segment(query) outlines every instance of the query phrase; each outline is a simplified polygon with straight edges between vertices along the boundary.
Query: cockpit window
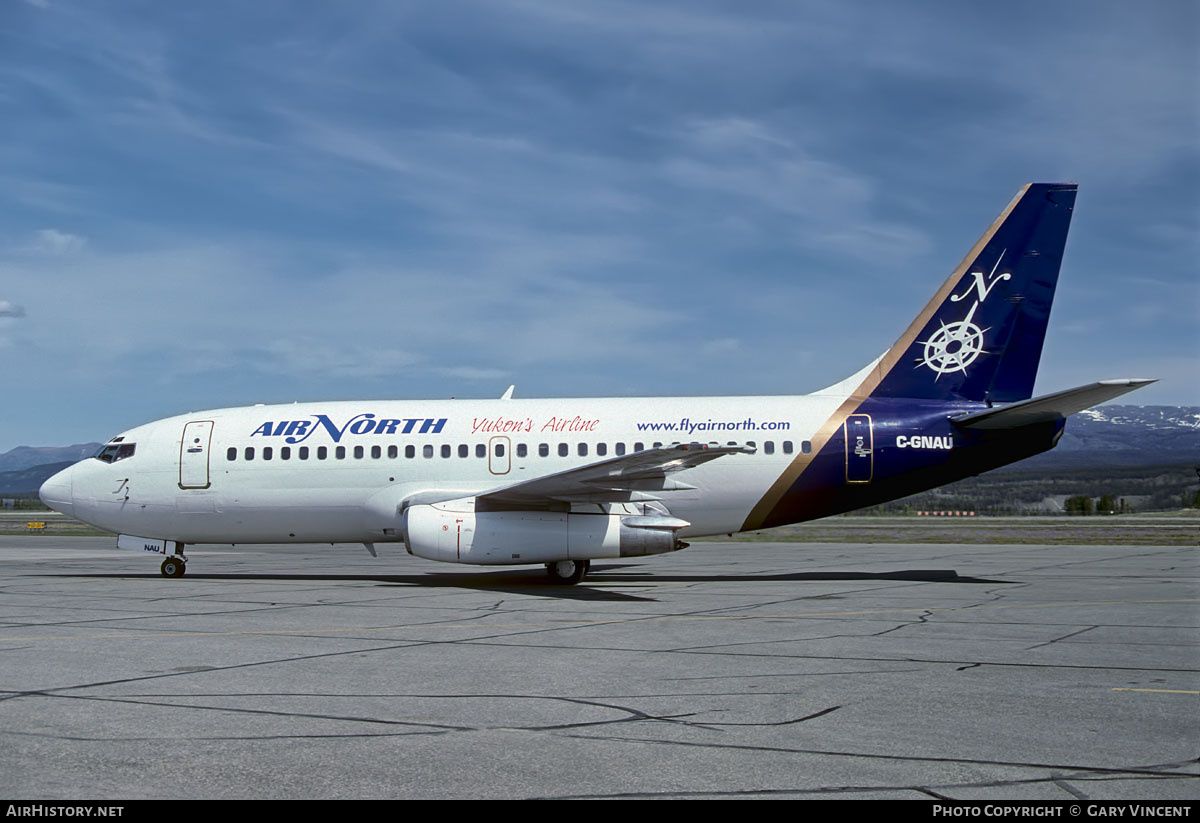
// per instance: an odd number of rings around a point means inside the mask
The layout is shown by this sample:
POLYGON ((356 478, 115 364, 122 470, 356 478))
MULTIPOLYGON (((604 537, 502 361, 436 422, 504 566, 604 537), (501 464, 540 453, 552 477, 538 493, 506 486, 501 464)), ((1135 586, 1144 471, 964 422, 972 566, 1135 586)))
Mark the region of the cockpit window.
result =
POLYGON ((133 443, 111 443, 102 447, 93 457, 105 463, 113 463, 133 456, 137 445, 133 443))

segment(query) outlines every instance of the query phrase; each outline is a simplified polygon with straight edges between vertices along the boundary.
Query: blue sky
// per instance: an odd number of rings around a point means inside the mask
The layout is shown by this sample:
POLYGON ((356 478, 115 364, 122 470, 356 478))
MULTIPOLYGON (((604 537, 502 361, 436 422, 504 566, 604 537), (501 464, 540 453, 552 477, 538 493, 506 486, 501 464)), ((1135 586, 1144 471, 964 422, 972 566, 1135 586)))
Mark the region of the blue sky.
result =
POLYGON ((1200 405, 1200 64, 1200 7, 1192 2, 572 2, 182 3, 7 0, 0 12, 0 320, 0 449, 100 440, 146 420, 209 407, 298 400, 497 396, 512 382, 519 396, 804 393, 840 380, 888 347, 1020 185, 1031 180, 1077 180, 1081 189, 1037 387, 1042 393, 1110 377, 1162 377, 1129 402, 1200 405))

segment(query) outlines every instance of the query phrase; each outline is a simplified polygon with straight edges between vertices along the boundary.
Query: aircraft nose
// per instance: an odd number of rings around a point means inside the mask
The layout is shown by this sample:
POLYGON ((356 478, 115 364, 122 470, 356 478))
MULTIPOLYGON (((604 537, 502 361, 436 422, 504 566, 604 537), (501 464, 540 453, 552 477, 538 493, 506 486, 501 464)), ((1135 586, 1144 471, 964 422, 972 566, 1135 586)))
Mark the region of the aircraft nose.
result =
POLYGON ((68 516, 73 516, 73 484, 70 467, 57 473, 44 482, 39 490, 39 496, 42 502, 49 507, 68 516))

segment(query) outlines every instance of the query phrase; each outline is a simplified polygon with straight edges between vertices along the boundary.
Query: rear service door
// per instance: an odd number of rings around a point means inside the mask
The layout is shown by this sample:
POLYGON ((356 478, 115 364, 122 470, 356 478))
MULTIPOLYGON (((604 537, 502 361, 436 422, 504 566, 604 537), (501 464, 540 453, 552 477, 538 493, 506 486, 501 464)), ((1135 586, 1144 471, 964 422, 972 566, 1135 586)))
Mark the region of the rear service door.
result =
POLYGON ((208 488, 210 484, 209 471, 209 458, 213 421, 192 421, 185 424, 182 438, 180 454, 180 472, 179 487, 186 489, 201 489, 208 488))
POLYGON ((844 435, 846 447, 846 482, 851 483, 869 483, 873 476, 873 429, 870 416, 865 414, 854 414, 847 417, 844 426, 844 435))

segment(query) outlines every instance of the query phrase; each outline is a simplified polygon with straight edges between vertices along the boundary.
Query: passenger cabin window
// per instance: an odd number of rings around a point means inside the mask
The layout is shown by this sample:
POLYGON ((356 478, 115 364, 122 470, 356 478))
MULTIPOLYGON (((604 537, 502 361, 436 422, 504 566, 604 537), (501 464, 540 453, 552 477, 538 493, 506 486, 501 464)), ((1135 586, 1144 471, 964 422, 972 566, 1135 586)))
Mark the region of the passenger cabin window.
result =
POLYGON ((788 441, 783 441, 782 449, 785 454, 793 454, 793 444, 790 440, 788 441))
POLYGON ((378 459, 382 458, 382 446, 374 445, 371 450, 371 457, 374 459, 378 459))
POLYGON ((812 443, 806 440, 801 442, 801 452, 804 454, 812 454, 812 443))
POLYGON ((327 447, 323 446, 319 446, 317 450, 317 460, 323 460, 327 459, 328 452, 327 447))
POLYGON ((264 447, 262 450, 262 460, 271 460, 273 456, 273 451, 272 447, 264 447))
POLYGON ((518 457, 523 458, 527 456, 528 452, 527 445, 523 443, 521 443, 516 446, 516 453, 518 457))
POLYGON ((458 457, 463 458, 469 457, 469 446, 465 444, 460 444, 458 447, 458 457))
POLYGON ((588 444, 584 443, 579 443, 577 448, 578 450, 578 455, 585 458, 588 454, 588 444))
POLYGON ((345 459, 346 455, 346 448, 343 446, 338 446, 335 451, 335 455, 336 459, 340 460, 345 459))
POLYGON ((230 447, 227 451, 227 461, 236 461, 237 451, 236 447, 230 447))
POLYGON ((495 457, 503 457, 505 454, 505 446, 501 443, 497 443, 494 447, 495 457))
POLYGON ((626 451, 625 443, 621 442, 615 443, 615 454, 619 456, 624 455, 626 451))
POLYGON ((354 447, 353 454, 355 459, 362 459, 364 456, 364 447, 360 445, 354 447))
POLYGON ((541 457, 545 457, 549 456, 549 444, 541 443, 538 447, 538 455, 541 457))
POLYGON ((487 456, 487 447, 481 443, 476 445, 475 450, 475 456, 478 458, 483 458, 487 456))
POLYGON ((774 454, 775 449, 775 445, 773 441, 764 441, 764 453, 768 455, 774 454))
POLYGON ((130 443, 111 443, 102 447, 93 457, 105 463, 114 463, 127 458, 132 457, 135 451, 136 444, 130 443))
POLYGON ((289 460, 291 456, 291 448, 286 446, 280 448, 280 460, 289 460))
POLYGON ((441 446, 440 452, 442 458, 447 458, 451 457, 452 453, 452 449, 449 444, 445 444, 441 446))
POLYGON ((309 447, 303 446, 298 449, 298 458, 301 460, 307 460, 309 457, 309 447))
POLYGON ((607 444, 602 442, 596 445, 596 452, 597 456, 606 456, 607 452, 607 444))
POLYGON ((388 450, 388 457, 393 459, 398 457, 399 453, 398 445, 389 445, 388 450))
POLYGON ((434 455, 434 447, 431 445, 423 445, 423 456, 426 458, 432 458, 434 455))
POLYGON ((244 451, 244 460, 250 461, 254 459, 255 453, 255 447, 246 447, 244 451))
POLYGON ((405 457, 410 459, 415 457, 415 446, 411 445, 407 445, 405 448, 405 457))
POLYGON ((569 448, 568 444, 564 443, 560 443, 558 447, 558 454, 560 457, 564 457, 568 456, 569 452, 569 448))

